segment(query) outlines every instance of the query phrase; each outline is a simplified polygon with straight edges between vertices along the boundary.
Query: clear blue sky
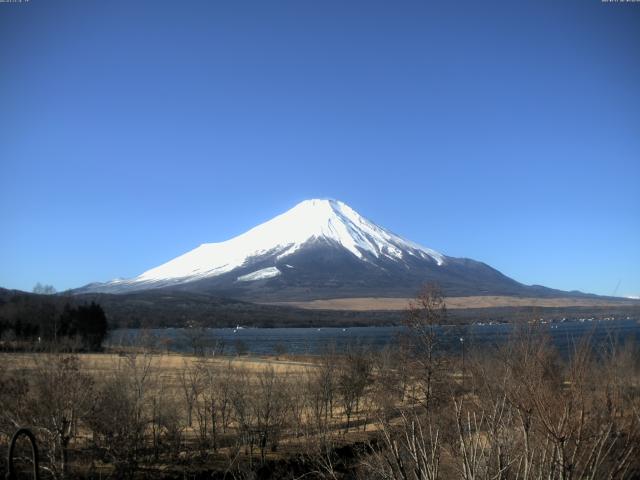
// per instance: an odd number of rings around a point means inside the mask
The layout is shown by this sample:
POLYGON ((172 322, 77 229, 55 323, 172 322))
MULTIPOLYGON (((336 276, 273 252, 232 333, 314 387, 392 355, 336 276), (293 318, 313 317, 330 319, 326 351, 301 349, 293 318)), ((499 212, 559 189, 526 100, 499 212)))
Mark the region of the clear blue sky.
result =
POLYGON ((484 261, 520 281, 611 295, 620 281, 618 295, 640 295, 640 4, 592 0, 478 1, 193 1, 91 1, 31 0, 26 3, 0 3, 0 286, 30 290, 38 280, 62 290, 95 281, 134 276, 203 243, 228 239, 310 197, 329 197, 343 200, 364 215, 403 236, 453 256, 464 256, 484 261))

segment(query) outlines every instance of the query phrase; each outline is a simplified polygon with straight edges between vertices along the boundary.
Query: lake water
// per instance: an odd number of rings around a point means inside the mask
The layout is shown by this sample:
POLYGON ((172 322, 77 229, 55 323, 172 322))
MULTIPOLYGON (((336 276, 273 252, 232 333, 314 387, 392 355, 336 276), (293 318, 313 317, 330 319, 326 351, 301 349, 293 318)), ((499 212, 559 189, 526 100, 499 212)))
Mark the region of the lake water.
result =
MULTIPOLYGON (((207 329, 203 332, 180 328, 154 329, 150 330, 120 329, 112 331, 107 343, 112 346, 147 345, 178 352, 188 352, 193 350, 193 338, 204 337, 206 341, 197 343, 197 348, 221 351, 225 354, 248 353, 259 355, 286 353, 316 355, 328 348, 334 348, 340 352, 352 347, 362 346, 374 349, 381 349, 397 340, 407 329, 403 327, 353 327, 347 328, 241 328, 207 329)), ((633 319, 602 321, 575 321, 540 325, 538 331, 549 335, 552 341, 561 352, 568 353, 584 335, 591 334, 595 347, 614 341, 640 340, 640 322, 633 319)), ((465 348, 492 348, 506 342, 514 328, 512 324, 494 324, 451 327, 443 326, 437 327, 441 348, 445 351, 462 351, 463 342, 465 348)))

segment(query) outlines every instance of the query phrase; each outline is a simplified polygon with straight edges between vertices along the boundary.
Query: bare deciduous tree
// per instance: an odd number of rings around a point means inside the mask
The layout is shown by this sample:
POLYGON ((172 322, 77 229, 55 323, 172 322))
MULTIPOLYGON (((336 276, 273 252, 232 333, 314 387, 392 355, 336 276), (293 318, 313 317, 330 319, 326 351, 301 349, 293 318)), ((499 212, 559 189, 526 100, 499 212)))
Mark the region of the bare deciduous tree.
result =
POLYGON ((345 432, 349 430, 353 414, 357 414, 360 402, 371 379, 371 374, 372 364, 369 355, 365 352, 359 351, 355 352, 353 351, 348 353, 346 357, 339 368, 337 382, 337 388, 340 395, 341 404, 346 418, 345 432))
POLYGON ((445 366, 445 358, 437 352, 439 344, 438 327, 446 321, 446 306, 444 297, 442 292, 437 284, 429 283, 419 293, 416 299, 410 303, 406 318, 406 325, 410 331, 415 350, 414 355, 417 366, 415 373, 421 386, 421 398, 416 400, 422 401, 425 407, 429 408, 437 394, 441 393, 438 389, 443 381, 445 366))
POLYGON ((94 444, 114 465, 116 478, 132 478, 138 465, 140 449, 144 448, 147 429, 153 419, 150 406, 152 399, 151 390, 153 378, 152 356, 146 355, 129 355, 120 358, 110 375, 102 379, 92 414, 88 418, 87 424, 93 433, 94 444))
POLYGON ((32 425, 39 437, 46 447, 44 451, 49 459, 48 466, 44 466, 55 478, 66 478, 69 473, 69 462, 68 455, 70 442, 79 434, 79 424, 89 413, 93 404, 93 380, 82 371, 78 358, 72 355, 47 355, 43 357, 35 357, 35 367, 31 374, 29 391, 26 404, 22 405, 13 424, 32 425))
POLYGON ((192 365, 188 360, 183 360, 183 367, 180 371, 178 376, 182 397, 185 403, 186 421, 188 427, 192 427, 193 423, 193 412, 195 404, 202 388, 201 378, 203 373, 202 369, 196 365, 192 365))
POLYGON ((392 480, 436 480, 440 478, 440 464, 442 452, 441 440, 438 430, 425 415, 419 419, 414 410, 410 412, 400 412, 400 422, 394 425, 387 421, 381 421, 380 428, 381 448, 372 448, 370 457, 364 461, 369 471, 382 478, 392 480))

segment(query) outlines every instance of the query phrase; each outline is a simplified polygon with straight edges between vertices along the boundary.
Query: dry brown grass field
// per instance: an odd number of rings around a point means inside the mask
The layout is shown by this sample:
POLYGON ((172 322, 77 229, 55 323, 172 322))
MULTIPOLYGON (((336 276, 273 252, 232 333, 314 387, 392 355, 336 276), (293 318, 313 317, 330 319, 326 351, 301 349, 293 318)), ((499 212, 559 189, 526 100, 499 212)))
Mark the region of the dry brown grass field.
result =
MULTIPOLYGON (((289 359, 282 357, 249 357, 245 356, 227 357, 201 357, 183 354, 171 354, 139 353, 138 356, 148 358, 155 371, 164 376, 173 376, 186 368, 191 368, 195 365, 205 363, 220 368, 237 367, 251 372, 258 373, 270 367, 274 369, 277 373, 298 374, 304 373, 307 368, 313 368, 315 364, 310 360, 306 361, 289 359)), ((124 354, 114 353, 76 353, 84 371, 98 377, 103 374, 115 371, 128 356, 124 354)), ((0 363, 6 371, 30 369, 37 368, 39 364, 45 360, 47 354, 39 353, 30 353, 0 352, 0 363)))
MULTIPOLYGON (((358 392, 360 407, 350 404, 348 417, 334 391, 322 398, 324 410, 331 401, 330 411, 318 411, 307 402, 307 389, 316 382, 315 377, 323 368, 332 390, 336 390, 335 379, 330 379, 327 375, 337 375, 338 364, 345 360, 331 359, 331 366, 317 358, 262 357, 202 357, 180 354, 161 354, 138 352, 61 354, 0 352, 0 387, 3 379, 19 378, 29 382, 32 378, 58 376, 68 358, 78 359, 75 368, 62 375, 73 386, 73 375, 87 376, 96 391, 113 380, 124 383, 115 395, 130 396, 144 418, 142 437, 156 436, 155 430, 165 429, 164 436, 172 429, 178 433, 178 440, 171 453, 157 456, 152 464, 146 466, 146 475, 158 475, 174 471, 176 464, 197 459, 198 468, 223 470, 246 464, 272 462, 301 454, 307 455, 317 451, 329 434, 331 445, 365 443, 376 426, 369 410, 372 399, 363 391, 358 392), (217 394, 224 395, 225 405, 210 406, 217 394), (211 420, 213 414, 218 425, 217 439, 213 440, 211 420), (268 436, 272 444, 268 449, 259 438, 268 436), (168 414, 173 424, 160 426, 168 414), (220 418, 220 411, 227 408, 226 418, 220 418), (157 413, 156 408, 167 408, 167 413, 157 413)), ((68 448, 76 453, 66 467, 83 475, 90 474, 80 452, 90 449, 95 434, 86 426, 76 428, 68 448)), ((92 470, 102 476, 120 476, 114 462, 92 461, 92 470)), ((118 415, 112 410, 105 422, 118 422, 118 415)), ((33 399, 36 408, 47 400, 41 395, 33 399)), ((8 439, 10 428, 0 435, 0 445, 8 439)), ((54 472, 51 477, 61 478, 61 472, 54 472)), ((371 370, 365 374, 371 377, 375 375, 371 370)), ((70 387, 61 385, 62 392, 70 387)), ((92 409, 85 406, 86 414, 92 409)), ((13 412, 16 418, 21 412, 13 412)))
MULTIPOLYGON (((447 309, 495 308, 500 307, 590 307, 629 306, 640 305, 637 300, 625 299, 566 298, 537 298, 502 296, 469 296, 465 297, 450 297, 446 298, 447 309)), ((363 298, 344 298, 291 302, 278 302, 273 304, 309 309, 330 310, 377 311, 395 311, 406 310, 411 302, 416 299, 405 298, 361 297, 363 298)))

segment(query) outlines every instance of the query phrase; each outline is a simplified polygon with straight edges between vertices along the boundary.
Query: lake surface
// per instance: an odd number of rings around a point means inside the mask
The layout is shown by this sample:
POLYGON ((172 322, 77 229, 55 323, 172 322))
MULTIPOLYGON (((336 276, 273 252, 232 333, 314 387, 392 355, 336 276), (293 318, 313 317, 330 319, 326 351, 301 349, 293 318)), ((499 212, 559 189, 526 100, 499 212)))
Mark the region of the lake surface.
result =
MULTIPOLYGON (((177 328, 143 330, 135 329, 120 329, 112 331, 107 343, 112 346, 152 345, 156 348, 179 352, 189 352, 196 348, 206 351, 216 350, 225 354, 248 353, 259 355, 266 355, 287 353, 317 355, 329 348, 335 348, 338 352, 357 347, 380 349, 397 341, 401 335, 409 331, 404 327, 353 327, 349 328, 234 328, 200 330, 177 328)), ((584 335, 592 335, 593 345, 597 348, 613 341, 640 341, 640 322, 634 319, 621 320, 550 323, 539 325, 537 334, 548 334, 555 345, 561 352, 568 353, 584 335)), ((442 351, 459 352, 463 348, 495 348, 508 340, 514 328, 512 324, 486 324, 454 327, 443 326, 437 327, 442 351)))

